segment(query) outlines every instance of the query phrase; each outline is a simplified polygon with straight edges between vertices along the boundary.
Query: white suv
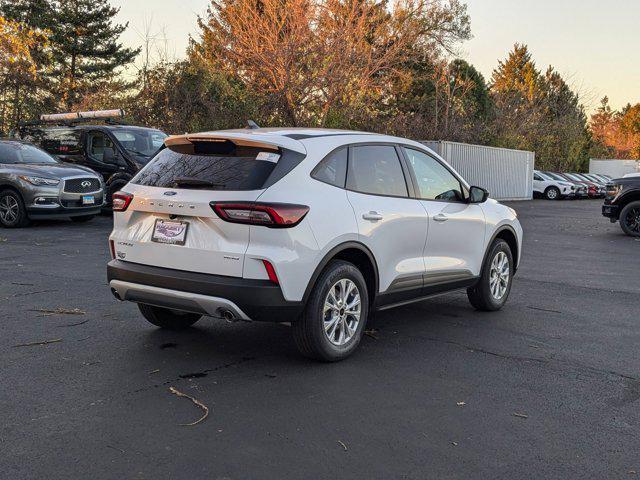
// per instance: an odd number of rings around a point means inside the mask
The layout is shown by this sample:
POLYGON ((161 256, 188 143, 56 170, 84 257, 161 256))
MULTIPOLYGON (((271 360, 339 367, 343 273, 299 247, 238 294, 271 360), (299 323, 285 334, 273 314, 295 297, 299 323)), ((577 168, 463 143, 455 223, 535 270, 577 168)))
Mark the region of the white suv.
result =
POLYGON ((558 200, 562 198, 572 197, 576 197, 576 186, 570 182, 558 180, 543 172, 534 170, 533 177, 533 190, 534 196, 540 195, 549 200, 558 200))
POLYGON ((392 308, 450 290, 466 288, 471 305, 481 310, 497 310, 505 304, 520 257, 523 232, 514 210, 489 198, 485 189, 470 187, 447 163, 422 144, 402 138, 358 132, 321 129, 265 129, 253 128, 168 137, 165 148, 121 191, 113 196, 114 228, 109 240, 113 259, 108 266, 108 282, 117 299, 136 302, 148 321, 163 328, 176 329, 186 328, 205 316, 233 319, 291 322, 296 345, 304 355, 329 361, 345 358, 359 345, 370 311, 392 308))

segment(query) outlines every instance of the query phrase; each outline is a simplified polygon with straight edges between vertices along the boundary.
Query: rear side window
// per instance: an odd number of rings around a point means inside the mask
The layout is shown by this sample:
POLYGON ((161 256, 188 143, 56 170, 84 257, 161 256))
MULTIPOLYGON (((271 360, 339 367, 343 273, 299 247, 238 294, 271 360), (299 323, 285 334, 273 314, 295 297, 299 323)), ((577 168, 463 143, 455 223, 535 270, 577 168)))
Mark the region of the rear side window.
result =
POLYGON ((141 185, 168 188, 183 188, 213 190, 256 190, 264 188, 277 163, 274 159, 280 155, 253 148, 244 148, 232 154, 190 154, 178 153, 167 148, 158 153, 159 154, 133 178, 132 183, 141 185), (262 160, 257 158, 267 158, 262 160))
POLYGON ((82 131, 72 128, 54 128, 52 129, 37 129, 31 130, 23 137, 26 139, 38 145, 50 154, 59 155, 73 155, 82 154, 83 150, 81 141, 82 131))
POLYGON ((347 181, 347 188, 354 191, 370 194, 403 197, 408 197, 407 187, 399 158, 393 146, 379 145, 369 145, 352 147, 352 153, 349 163, 349 169, 347 181))
POLYGON ((347 167, 348 148, 342 148, 332 153, 320 162, 312 172, 311 176, 319 181, 333 185, 337 187, 343 188, 345 184, 347 167))

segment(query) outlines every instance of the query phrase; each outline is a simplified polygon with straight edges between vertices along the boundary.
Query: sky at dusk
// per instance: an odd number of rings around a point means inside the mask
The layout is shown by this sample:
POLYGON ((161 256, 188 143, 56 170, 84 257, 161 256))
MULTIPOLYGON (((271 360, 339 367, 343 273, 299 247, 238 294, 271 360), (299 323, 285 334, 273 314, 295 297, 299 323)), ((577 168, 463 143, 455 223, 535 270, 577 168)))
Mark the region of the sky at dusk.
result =
MULTIPOLYGON (((539 69, 545 70, 548 65, 553 65, 580 95, 588 111, 593 110, 604 95, 608 95, 614 108, 620 108, 626 104, 640 102, 640 28, 636 25, 640 15, 640 0, 616 0, 605 2, 598 0, 467 0, 474 39, 460 45, 460 56, 476 66, 488 80, 499 59, 503 59, 516 42, 528 44, 539 69)), ((150 23, 153 34, 167 37, 162 48, 176 58, 183 57, 190 35, 198 36, 197 15, 205 15, 209 0, 112 0, 112 4, 121 8, 119 20, 131 24, 122 41, 131 46, 140 46, 145 26, 150 23)))

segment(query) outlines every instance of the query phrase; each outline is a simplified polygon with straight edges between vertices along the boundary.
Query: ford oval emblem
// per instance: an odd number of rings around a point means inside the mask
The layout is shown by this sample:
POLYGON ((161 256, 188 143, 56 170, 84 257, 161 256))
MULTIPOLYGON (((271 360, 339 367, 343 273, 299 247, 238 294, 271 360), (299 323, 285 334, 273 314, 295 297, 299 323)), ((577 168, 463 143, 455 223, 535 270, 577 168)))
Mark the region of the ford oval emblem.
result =
POLYGON ((173 196, 177 194, 177 192, 173 191, 168 191, 164 192, 164 195, 167 196, 173 196))

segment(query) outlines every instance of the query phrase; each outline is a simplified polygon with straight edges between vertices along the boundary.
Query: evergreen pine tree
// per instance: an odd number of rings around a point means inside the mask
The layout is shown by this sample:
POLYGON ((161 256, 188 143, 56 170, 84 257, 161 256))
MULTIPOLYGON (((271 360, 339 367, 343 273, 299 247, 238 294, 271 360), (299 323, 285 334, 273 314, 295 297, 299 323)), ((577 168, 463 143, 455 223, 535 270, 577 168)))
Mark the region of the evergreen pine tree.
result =
POLYGON ((62 102, 66 109, 71 109, 85 95, 94 93, 115 76, 119 67, 123 67, 133 61, 141 50, 124 47, 118 40, 129 24, 114 24, 114 18, 120 10, 111 6, 107 0, 56 0, 54 4, 54 21, 51 26, 51 46, 53 63, 55 67, 52 74, 54 81, 53 92, 62 102))

